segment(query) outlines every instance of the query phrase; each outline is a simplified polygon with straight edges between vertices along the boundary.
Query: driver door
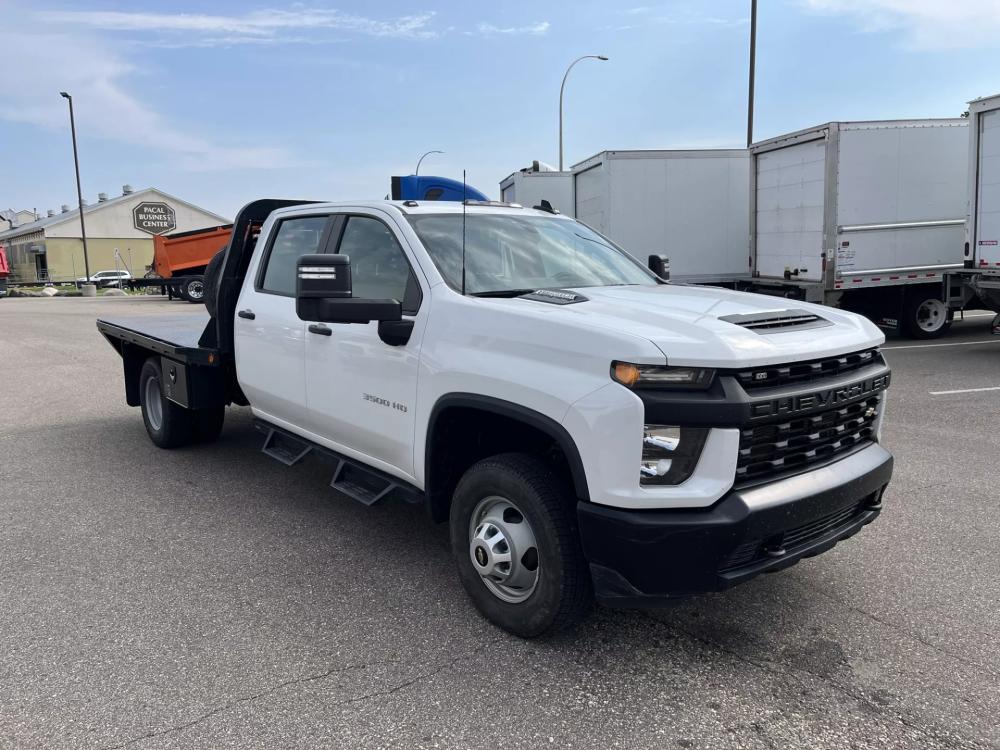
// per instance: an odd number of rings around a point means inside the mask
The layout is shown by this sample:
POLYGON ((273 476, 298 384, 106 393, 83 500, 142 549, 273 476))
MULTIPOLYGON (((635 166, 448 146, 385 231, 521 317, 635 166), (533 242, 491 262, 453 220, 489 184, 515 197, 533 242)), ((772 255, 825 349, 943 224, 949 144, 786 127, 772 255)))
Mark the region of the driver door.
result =
POLYGON ((336 444, 334 448, 404 478, 413 479, 413 435, 419 351, 427 313, 421 311, 422 289, 405 250, 405 240, 395 231, 387 217, 358 212, 344 215, 337 240, 331 240, 332 251, 350 256, 353 298, 395 299, 403 303, 403 318, 415 321, 409 342, 394 347, 380 339, 378 323, 356 324, 318 324, 306 326, 305 373, 308 410, 314 432, 336 444))

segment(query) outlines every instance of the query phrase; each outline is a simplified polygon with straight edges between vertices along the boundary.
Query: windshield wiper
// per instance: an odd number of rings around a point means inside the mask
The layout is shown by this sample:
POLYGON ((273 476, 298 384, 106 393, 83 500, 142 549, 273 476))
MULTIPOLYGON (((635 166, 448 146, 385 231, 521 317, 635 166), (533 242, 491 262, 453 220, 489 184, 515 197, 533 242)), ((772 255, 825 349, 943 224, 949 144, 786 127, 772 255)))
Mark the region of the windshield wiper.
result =
POLYGON ((512 298, 535 292, 537 289, 532 288, 528 289, 507 289, 486 291, 474 293, 470 293, 468 296, 494 298, 512 298))

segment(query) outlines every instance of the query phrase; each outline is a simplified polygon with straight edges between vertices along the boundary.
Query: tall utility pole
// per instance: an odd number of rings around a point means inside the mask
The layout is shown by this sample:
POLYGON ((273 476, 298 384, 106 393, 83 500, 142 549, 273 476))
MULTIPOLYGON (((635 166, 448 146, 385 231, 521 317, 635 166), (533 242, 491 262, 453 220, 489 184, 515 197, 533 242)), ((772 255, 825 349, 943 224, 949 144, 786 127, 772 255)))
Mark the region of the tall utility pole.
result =
POLYGON ((559 101, 559 171, 562 172, 564 167, 563 154, 563 98, 567 77, 574 66, 581 61, 585 59, 595 59, 601 61, 606 61, 610 58, 604 55, 586 55, 578 58, 571 63, 564 74, 560 90, 559 101))
POLYGON ((92 283, 89 267, 89 262, 86 233, 85 231, 84 208, 82 194, 75 128, 75 123, 72 96, 66 92, 60 92, 60 95, 68 100, 71 128, 75 171, 78 196, 79 214, 84 255, 86 280, 87 285, 92 283))
POLYGON ((753 142, 754 95, 755 73, 756 22, 757 18, 757 0, 751 0, 750 39, 749 66, 748 104, 747 121, 747 137, 746 142, 748 149, 753 142))

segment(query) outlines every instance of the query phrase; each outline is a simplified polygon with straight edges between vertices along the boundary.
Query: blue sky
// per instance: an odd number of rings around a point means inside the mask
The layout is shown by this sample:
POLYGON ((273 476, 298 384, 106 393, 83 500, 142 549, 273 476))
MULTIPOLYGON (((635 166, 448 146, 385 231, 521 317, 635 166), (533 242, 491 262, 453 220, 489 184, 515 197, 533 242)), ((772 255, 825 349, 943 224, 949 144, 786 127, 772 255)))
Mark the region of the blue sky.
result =
MULTIPOLYGON (((566 64, 581 54, 608 54, 610 62, 584 61, 573 70, 566 92, 566 160, 569 165, 606 148, 740 147, 744 141, 749 0, 505 3, 453 2, 309 3, 255 2, 0 2, 0 208, 55 208, 76 201, 64 89, 75 95, 84 196, 93 202, 100 190, 117 195, 121 185, 154 186, 230 217, 244 202, 263 196, 327 199, 380 198, 388 191, 390 174, 409 174, 422 151, 439 148, 447 153, 428 157, 422 170, 458 177, 465 168, 470 183, 495 196, 499 179, 535 159, 557 162, 557 90, 566 64)), ((759 0, 756 136, 761 138, 831 120, 958 116, 969 98, 1000 92, 1000 0, 759 0)))

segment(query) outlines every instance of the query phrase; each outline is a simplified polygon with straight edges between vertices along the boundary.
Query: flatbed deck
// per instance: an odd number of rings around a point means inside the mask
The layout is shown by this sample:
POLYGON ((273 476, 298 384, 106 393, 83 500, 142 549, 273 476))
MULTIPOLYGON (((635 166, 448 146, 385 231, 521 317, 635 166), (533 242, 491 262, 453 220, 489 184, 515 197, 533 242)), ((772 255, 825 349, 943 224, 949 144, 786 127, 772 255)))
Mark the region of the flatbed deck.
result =
POLYGON ((117 342, 129 343, 187 364, 214 366, 220 365, 221 359, 216 348, 202 346, 199 342, 210 319, 208 314, 195 314, 138 316, 125 318, 97 319, 97 327, 109 342, 118 348, 117 342))

